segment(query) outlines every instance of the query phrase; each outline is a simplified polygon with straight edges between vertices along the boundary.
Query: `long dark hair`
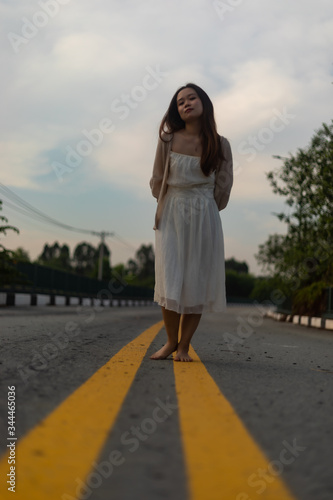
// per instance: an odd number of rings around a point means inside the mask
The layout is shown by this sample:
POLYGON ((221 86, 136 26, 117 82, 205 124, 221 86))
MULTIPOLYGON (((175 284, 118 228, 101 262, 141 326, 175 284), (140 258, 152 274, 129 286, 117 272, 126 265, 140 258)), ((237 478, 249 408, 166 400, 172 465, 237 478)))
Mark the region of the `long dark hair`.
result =
POLYGON ((187 83, 186 85, 179 88, 174 95, 170 103, 169 107, 162 120, 159 131, 160 138, 166 143, 165 134, 171 134, 185 128, 185 123, 181 118, 178 111, 177 102, 178 93, 185 88, 193 88, 198 95, 203 105, 203 112, 201 118, 202 122, 201 133, 200 132, 202 146, 201 165, 202 172, 207 176, 214 171, 219 163, 223 158, 223 156, 220 139, 216 129, 213 105, 209 97, 204 90, 195 84, 191 83, 187 83))

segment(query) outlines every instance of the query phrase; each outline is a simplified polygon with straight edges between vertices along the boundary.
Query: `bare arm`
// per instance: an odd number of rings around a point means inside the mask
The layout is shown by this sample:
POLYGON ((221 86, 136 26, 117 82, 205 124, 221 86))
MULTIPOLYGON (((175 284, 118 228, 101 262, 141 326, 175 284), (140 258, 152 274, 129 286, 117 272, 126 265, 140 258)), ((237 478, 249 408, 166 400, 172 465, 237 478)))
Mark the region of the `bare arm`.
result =
POLYGON ((227 206, 229 199, 231 190, 233 183, 233 164, 232 153, 229 141, 223 137, 222 140, 222 150, 224 158, 216 172, 215 183, 214 196, 219 210, 223 209, 227 206))
POLYGON ((150 180, 150 186, 153 196, 158 199, 163 179, 165 165, 164 164, 164 152, 165 144, 159 137, 158 141, 155 157, 152 176, 150 180))

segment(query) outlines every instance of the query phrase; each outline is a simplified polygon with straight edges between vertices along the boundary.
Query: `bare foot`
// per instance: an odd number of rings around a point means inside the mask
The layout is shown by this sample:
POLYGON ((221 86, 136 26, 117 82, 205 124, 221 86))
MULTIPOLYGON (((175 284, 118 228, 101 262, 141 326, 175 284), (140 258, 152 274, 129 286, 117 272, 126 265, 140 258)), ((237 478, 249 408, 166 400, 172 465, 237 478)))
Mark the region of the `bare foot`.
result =
POLYGON ((176 345, 172 345, 167 342, 163 347, 150 357, 150 359, 159 360, 165 359, 177 349, 177 343, 176 345))
POLYGON ((173 359, 176 361, 192 362, 193 360, 189 355, 187 351, 179 350, 177 350, 176 354, 173 359))

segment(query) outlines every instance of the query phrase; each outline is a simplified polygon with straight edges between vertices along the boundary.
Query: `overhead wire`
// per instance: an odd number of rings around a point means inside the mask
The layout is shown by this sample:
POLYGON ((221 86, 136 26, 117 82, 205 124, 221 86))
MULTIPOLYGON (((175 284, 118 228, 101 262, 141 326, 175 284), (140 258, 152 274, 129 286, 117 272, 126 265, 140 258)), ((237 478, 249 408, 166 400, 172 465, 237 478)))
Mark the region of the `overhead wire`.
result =
POLYGON ((12 208, 15 209, 25 215, 36 219, 47 223, 52 224, 71 231, 76 231, 88 233, 91 233, 91 230, 88 230, 80 228, 76 228, 72 226, 65 224, 51 217, 37 209, 33 206, 21 198, 13 192, 7 187, 0 183, 0 190, 11 200, 14 205, 6 200, 6 204, 12 208), (15 203, 19 205, 17 207, 15 203))
POLYGON ((28 212, 30 211, 49 221, 53 221, 54 222, 55 220, 45 214, 28 203, 13 192, 6 186, 1 183, 0 184, 0 190, 14 202, 18 203, 21 207, 25 208, 28 212))
POLYGON ((118 233, 114 233, 114 237, 120 241, 122 243, 132 249, 136 251, 137 251, 137 248, 136 248, 132 245, 128 243, 122 238, 121 238, 116 234, 118 233))
POLYGON ((12 191, 6 186, 0 182, 0 192, 2 192, 7 199, 5 201, 5 205, 14 210, 36 221, 60 227, 69 231, 102 236, 103 232, 105 235, 112 236, 131 249, 137 250, 134 246, 128 243, 116 233, 105 233, 105 232, 80 228, 63 223, 44 213, 23 199, 12 191))

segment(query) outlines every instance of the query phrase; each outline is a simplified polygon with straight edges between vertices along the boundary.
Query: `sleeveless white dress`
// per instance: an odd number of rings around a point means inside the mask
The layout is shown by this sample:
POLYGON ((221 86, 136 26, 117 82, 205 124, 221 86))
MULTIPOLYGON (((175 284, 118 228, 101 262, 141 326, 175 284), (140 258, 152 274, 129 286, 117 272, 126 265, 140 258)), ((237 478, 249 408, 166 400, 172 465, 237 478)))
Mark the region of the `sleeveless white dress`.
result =
POLYGON ((168 180, 168 187, 158 230, 155 231, 155 282, 154 301, 167 309, 186 314, 209 312, 221 312, 226 308, 224 246, 222 226, 218 208, 214 198, 214 190, 215 172, 208 177, 203 174, 200 165, 200 157, 185 155, 170 151, 170 168, 168 180))

